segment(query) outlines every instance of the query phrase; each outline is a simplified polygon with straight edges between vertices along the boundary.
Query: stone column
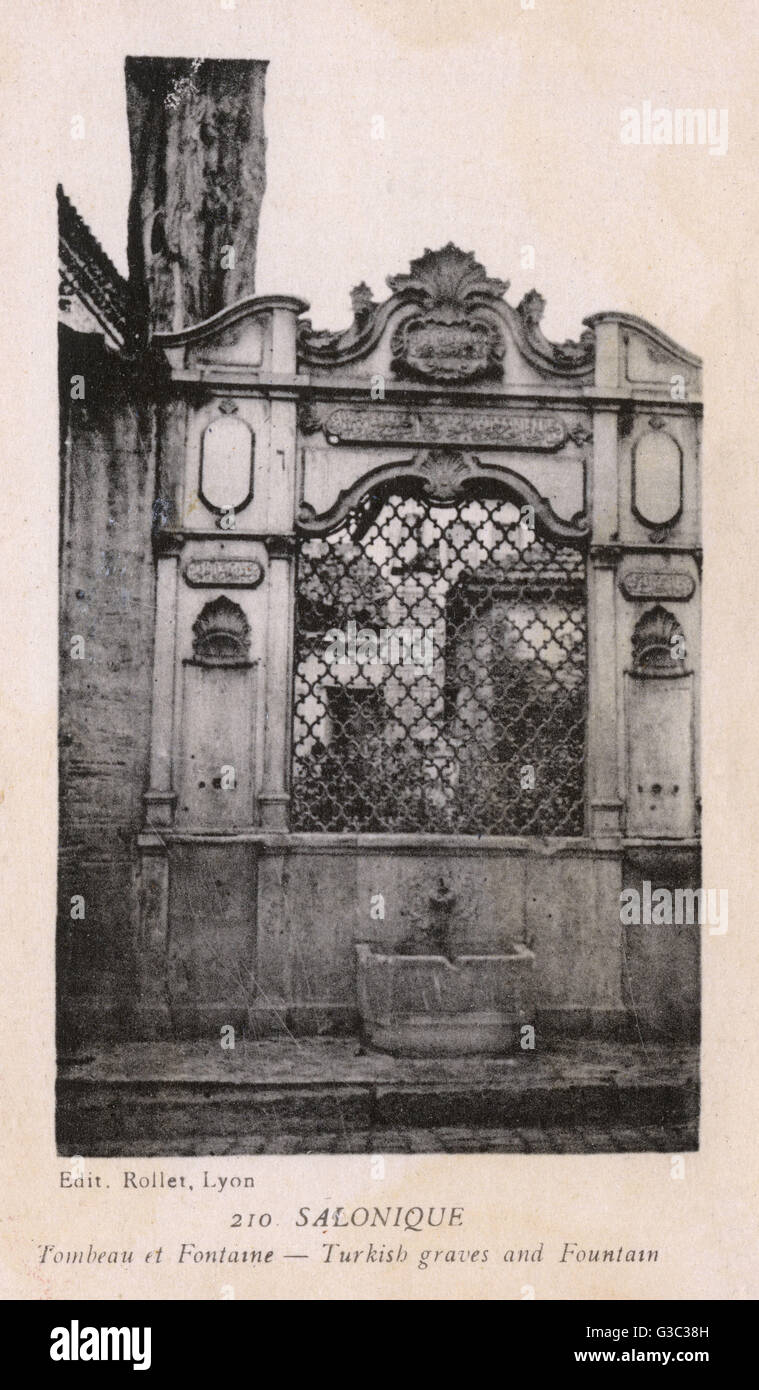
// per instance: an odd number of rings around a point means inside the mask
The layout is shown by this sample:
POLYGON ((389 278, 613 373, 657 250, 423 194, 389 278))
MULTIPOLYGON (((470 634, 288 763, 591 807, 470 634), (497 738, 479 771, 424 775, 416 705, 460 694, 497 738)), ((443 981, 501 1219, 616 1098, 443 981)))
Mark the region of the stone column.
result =
POLYGON ((180 536, 159 535, 156 544, 157 557, 155 627, 150 755, 150 786, 144 797, 143 829, 137 839, 139 858, 139 877, 137 893, 138 917, 136 934, 138 990, 135 1013, 138 1037, 160 1037, 172 1032, 168 995, 167 953, 169 909, 169 859, 165 831, 173 824, 176 796, 172 785, 175 687, 175 641, 179 558, 183 542, 180 536))
POLYGON ((165 1036, 172 1031, 169 1000, 167 955, 169 906, 169 863, 166 843, 160 832, 142 831, 138 837, 139 865, 137 891, 136 955, 138 992, 134 1010, 137 1037, 149 1038, 165 1036))
MULTIPOLYGON (((297 425, 296 421, 297 399, 294 391, 284 386, 270 390, 270 422, 268 460, 268 531, 267 547, 269 556, 264 713, 264 744, 262 785, 259 800, 262 825, 283 830, 289 828, 290 780, 292 655, 294 639, 294 594, 297 425)), ((272 376, 294 375, 296 368, 296 339, 297 315, 290 306, 282 305, 274 309, 272 317, 272 376)))
POLYGON ((618 760, 618 720, 620 716, 617 678, 616 603, 615 591, 617 554, 614 546, 618 533, 617 410, 600 408, 594 414, 591 526, 592 541, 588 573, 588 639, 589 643, 587 751, 588 767, 588 828, 594 839, 616 840, 620 837, 622 808, 618 760))
POLYGON ((175 654, 179 558, 183 542, 180 537, 164 535, 158 537, 157 548, 156 603, 150 755, 150 786, 144 797, 146 830, 171 826, 177 795, 173 788, 173 748, 175 693, 175 654))
POLYGON ((260 801, 262 823, 265 827, 287 829, 289 824, 290 784, 290 737, 292 669, 295 541, 292 536, 276 535, 268 538, 269 565, 266 652, 264 758, 263 780, 260 801))

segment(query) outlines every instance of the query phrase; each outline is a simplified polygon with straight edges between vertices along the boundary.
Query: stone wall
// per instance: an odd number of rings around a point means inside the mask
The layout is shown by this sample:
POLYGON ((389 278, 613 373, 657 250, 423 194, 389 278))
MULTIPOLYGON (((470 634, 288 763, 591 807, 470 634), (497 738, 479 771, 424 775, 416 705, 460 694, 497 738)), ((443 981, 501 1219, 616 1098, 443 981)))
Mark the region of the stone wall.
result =
POLYGON ((177 837, 169 847, 170 915, 179 937, 169 948, 169 1015, 179 1035, 208 1036, 226 1022, 256 1032, 325 1033, 351 1031, 356 1027, 355 943, 364 940, 391 947, 413 933, 429 914, 429 898, 442 877, 456 895, 453 943, 476 942, 487 950, 502 949, 512 940, 527 940, 536 954, 536 999, 545 1033, 617 1036, 629 1027, 624 988, 624 941, 619 919, 621 855, 597 850, 586 841, 556 841, 549 845, 493 841, 486 847, 463 837, 262 835, 232 841, 205 837, 177 837))
MULTIPOLYGON (((646 1040, 697 1039, 700 1033, 700 981, 702 937, 710 927, 685 923, 641 924, 624 926, 624 994, 636 1037, 646 1040)), ((660 886, 674 893, 679 889, 698 889, 701 883, 699 854, 697 850, 671 847, 642 846, 627 851, 623 865, 623 888, 636 890, 643 900, 647 882, 653 895, 660 886)))
POLYGON ((169 847, 170 915, 178 933, 169 946, 169 1027, 175 1036, 210 1037, 226 1022, 249 1034, 339 1034, 357 1029, 355 943, 367 940, 387 949, 411 934, 429 911, 428 898, 442 877, 456 895, 453 943, 475 939, 488 949, 504 949, 511 940, 526 940, 535 954, 535 993, 539 1028, 544 1038, 697 1039, 699 1029, 701 925, 620 925, 620 893, 623 887, 699 887, 699 866, 696 851, 681 849, 599 850, 587 841, 455 843, 451 837, 261 835, 229 840, 195 837, 179 838, 169 847))
POLYGON ((60 329, 61 414, 61 519, 59 767, 60 842, 58 988, 62 1034, 65 1041, 95 1030, 115 1033, 124 1027, 127 1002, 134 992, 135 838, 140 826, 148 754, 153 641, 154 571, 151 550, 151 516, 156 487, 155 412, 133 367, 106 350, 101 338, 60 329), (71 916, 73 895, 84 897, 84 918, 71 916))

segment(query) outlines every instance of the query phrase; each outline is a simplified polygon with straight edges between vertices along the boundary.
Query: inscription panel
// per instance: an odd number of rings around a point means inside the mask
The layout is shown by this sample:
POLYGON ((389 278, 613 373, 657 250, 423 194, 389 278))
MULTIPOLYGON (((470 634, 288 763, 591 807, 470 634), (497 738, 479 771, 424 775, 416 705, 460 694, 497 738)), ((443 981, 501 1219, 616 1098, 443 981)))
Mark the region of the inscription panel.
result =
POLYGON ((228 558, 191 559, 184 568, 184 576, 188 584, 194 587, 241 587, 254 588, 262 582, 264 575, 263 566, 256 560, 228 558))
POLYGON ((695 590, 695 581, 691 575, 683 571, 650 571, 631 571, 620 578, 620 587, 624 596, 632 600, 653 598, 657 599, 686 600, 691 598, 695 590))
POLYGON ((414 318, 402 323, 392 338, 393 367, 397 375, 430 378, 442 381, 470 380, 501 375, 500 362, 504 354, 503 336, 494 325, 471 319, 452 323, 414 318))
POLYGON ((469 446, 553 450, 560 448, 570 435, 562 418, 549 414, 515 413, 494 409, 480 409, 445 411, 428 408, 385 407, 371 408, 347 406, 333 411, 325 421, 324 430, 328 443, 383 443, 463 444, 469 446))

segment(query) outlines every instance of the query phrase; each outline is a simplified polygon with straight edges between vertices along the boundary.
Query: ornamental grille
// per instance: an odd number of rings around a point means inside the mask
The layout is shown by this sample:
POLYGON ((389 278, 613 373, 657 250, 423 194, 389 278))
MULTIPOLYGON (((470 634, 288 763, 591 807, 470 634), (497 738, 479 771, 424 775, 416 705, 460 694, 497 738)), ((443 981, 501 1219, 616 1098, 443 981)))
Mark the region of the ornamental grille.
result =
POLYGON ((292 828, 305 831, 408 832, 577 836, 583 831, 586 670, 585 565, 580 551, 535 536, 513 502, 476 499, 434 505, 411 495, 365 499, 329 537, 300 540, 297 571, 293 739, 292 828))

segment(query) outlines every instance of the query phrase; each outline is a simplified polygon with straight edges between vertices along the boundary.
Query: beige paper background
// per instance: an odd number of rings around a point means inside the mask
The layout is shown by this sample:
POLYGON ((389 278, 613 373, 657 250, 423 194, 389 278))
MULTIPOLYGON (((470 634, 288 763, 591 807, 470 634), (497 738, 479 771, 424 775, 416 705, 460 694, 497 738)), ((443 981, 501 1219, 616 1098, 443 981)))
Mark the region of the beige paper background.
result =
POLYGON ((3 12, 3 384, 1 777, 3 1154, 2 1195, 3 1296, 27 1299, 75 1297, 219 1298, 228 1284, 238 1298, 520 1299, 528 1282, 537 1298, 755 1298, 759 1294, 756 853, 757 593, 756 276, 756 85, 759 21, 753 0, 647 0, 625 8, 594 0, 538 0, 525 12, 518 1, 242 0, 229 12, 216 0, 102 0, 79 3, 44 0, 3 12), (349 287, 365 276, 376 292, 426 246, 452 239, 475 251, 491 274, 512 277, 512 303, 534 282, 549 300, 544 329, 554 339, 578 335, 583 315, 609 307, 639 312, 705 359, 706 391, 704 467, 704 884, 730 890, 729 932, 703 939, 704 1026, 701 1152, 685 1155, 685 1179, 672 1180, 669 1155, 386 1157, 384 1179, 373 1178, 369 1157, 97 1160, 87 1166, 113 1185, 100 1192, 61 1192, 53 1132, 57 565, 56 242, 54 187, 58 178, 122 268, 128 174, 123 107, 123 59, 126 53, 268 57, 269 169, 256 289, 305 294, 317 325, 346 323, 349 287), (413 1257, 403 1266, 323 1266, 319 1232, 295 1230, 296 1208, 374 1204, 463 1205, 464 1226, 427 1244, 491 1251, 489 1264, 418 1271, 413 1257), (729 108, 729 150, 723 159, 699 148, 624 148, 619 141, 619 110, 648 100, 667 106, 729 108), (122 1193, 119 1174, 124 1170, 253 1175, 254 1194, 122 1193), (179 1267, 167 1257, 182 1240, 218 1247, 238 1240, 313 1257, 249 1270, 244 1266, 179 1267), (39 1265, 39 1243, 70 1247, 134 1247, 136 1263, 124 1270, 39 1265), (555 1260, 565 1239, 586 1246, 659 1246, 655 1265, 560 1265, 555 1260), (272 1238, 228 1229, 234 1210, 273 1212, 272 1238), (545 1241, 543 1264, 508 1266, 499 1252, 545 1241), (372 115, 384 114, 387 138, 378 151, 368 137, 372 115), (72 150, 70 116, 85 113, 88 137, 72 150), (536 246, 536 270, 520 270, 520 247, 536 246), (166 1263, 150 1268, 141 1256, 161 1243, 166 1263))

